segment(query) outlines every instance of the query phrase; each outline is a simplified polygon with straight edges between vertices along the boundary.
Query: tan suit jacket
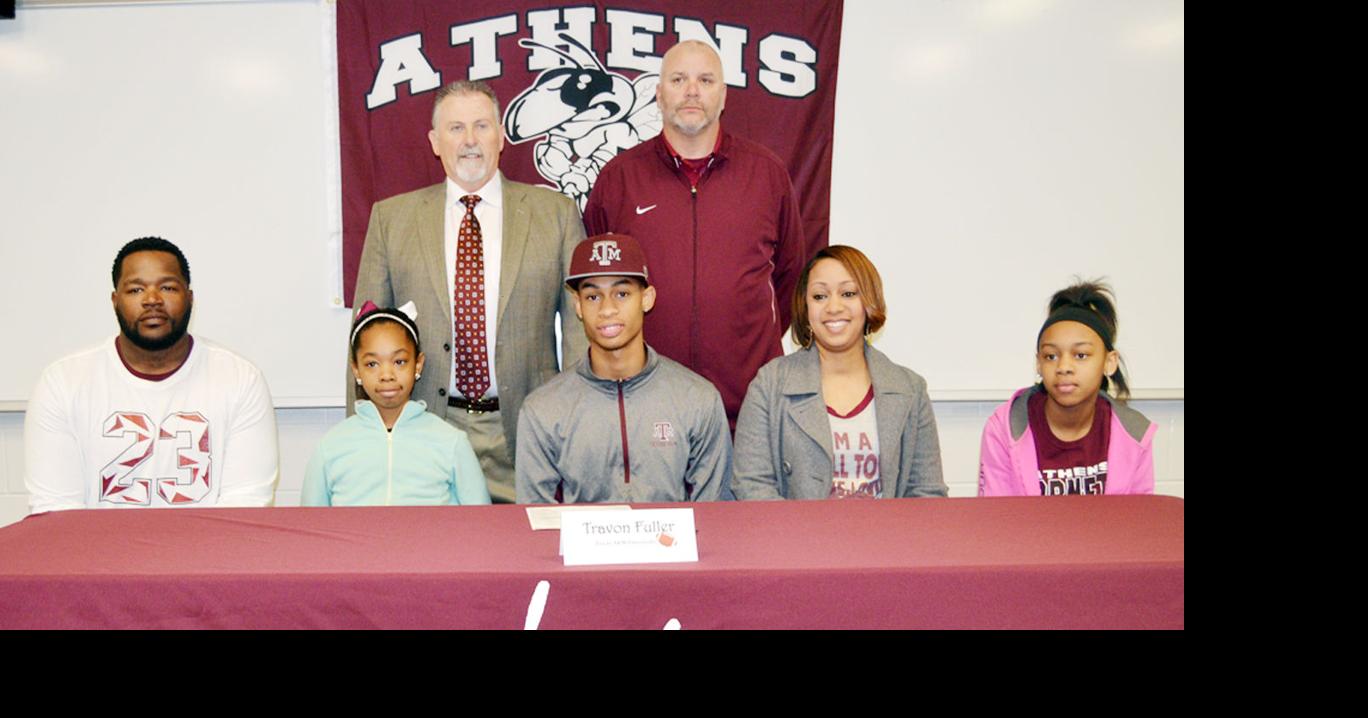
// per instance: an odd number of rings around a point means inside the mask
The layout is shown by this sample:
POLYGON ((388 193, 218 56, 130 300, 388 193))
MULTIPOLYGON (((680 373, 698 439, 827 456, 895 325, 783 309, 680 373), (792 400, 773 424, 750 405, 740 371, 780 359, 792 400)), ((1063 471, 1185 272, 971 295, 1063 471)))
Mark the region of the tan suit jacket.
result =
MULTIPOLYGON (((558 192, 502 179, 504 214, 494 356, 501 413, 510 464, 515 456, 518 413, 527 394, 558 373, 554 325, 557 311, 561 313, 563 356, 568 367, 587 353, 587 340, 564 282, 573 249, 586 236, 575 203, 558 192)), ((445 418, 447 412, 465 412, 447 404, 452 358, 451 335, 454 320, 445 271, 443 218, 446 184, 442 183, 376 202, 372 211, 359 268, 353 307, 370 300, 381 306, 397 306, 411 300, 417 305, 420 337, 427 359, 422 378, 417 381, 411 399, 425 401, 429 411, 445 418)), ((348 414, 354 410, 354 379, 348 378, 348 414)))

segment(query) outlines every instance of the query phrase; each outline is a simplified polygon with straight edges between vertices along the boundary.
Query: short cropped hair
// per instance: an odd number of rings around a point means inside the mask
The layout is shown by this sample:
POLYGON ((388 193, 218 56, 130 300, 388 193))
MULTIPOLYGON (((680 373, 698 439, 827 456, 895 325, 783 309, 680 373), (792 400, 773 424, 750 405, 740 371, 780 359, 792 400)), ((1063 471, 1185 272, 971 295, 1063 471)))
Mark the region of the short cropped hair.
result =
POLYGON ((489 84, 483 81, 455 81, 440 88, 436 93, 433 100, 432 121, 433 128, 437 130, 438 109, 444 100, 452 96, 474 94, 482 94, 489 98, 494 106, 496 120, 502 125, 502 116, 500 110, 500 105, 497 95, 489 84))
MULTIPOLYGON (((669 49, 672 50, 681 47, 692 47, 709 52, 715 57, 720 66, 722 62, 719 51, 715 46, 705 41, 696 39, 682 40, 669 49)), ((670 54, 668 50, 666 54, 670 54)))
MULTIPOLYGON (((574 279, 567 283, 573 293, 578 294, 579 289, 585 279, 589 279, 595 276, 604 276, 602 275, 592 275, 581 277, 574 279)), ((631 281, 635 285, 639 291, 646 289, 649 285, 638 276, 625 275, 624 278, 631 281)))
POLYGON ((133 240, 124 245, 115 257, 112 269, 113 288, 117 290, 121 278, 122 264, 125 258, 134 253, 142 251, 158 251, 170 253, 176 258, 184 282, 188 286, 191 282, 189 265, 185 256, 176 245, 160 237, 150 236, 133 240))
POLYGON ((811 346, 813 337, 807 310, 806 297, 810 272, 818 261, 829 258, 838 261, 849 273, 860 290, 860 297, 867 315, 864 330, 865 336, 878 331, 886 322, 886 306, 879 273, 867 256, 859 250, 845 245, 831 245, 819 251, 807 264, 800 275, 792 300, 792 317, 791 332, 794 343, 805 348, 811 346))

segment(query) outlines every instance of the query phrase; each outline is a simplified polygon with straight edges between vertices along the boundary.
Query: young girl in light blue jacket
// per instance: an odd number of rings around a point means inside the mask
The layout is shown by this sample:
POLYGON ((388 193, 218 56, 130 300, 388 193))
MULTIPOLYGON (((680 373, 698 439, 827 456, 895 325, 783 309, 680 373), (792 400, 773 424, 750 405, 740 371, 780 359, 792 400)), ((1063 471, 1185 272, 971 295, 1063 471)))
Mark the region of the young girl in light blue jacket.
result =
POLYGON ((301 497, 302 506, 490 504, 490 498, 482 470, 465 433, 428 411, 424 402, 409 400, 415 381, 421 374, 426 356, 421 353, 414 306, 411 302, 398 309, 378 308, 368 300, 359 311, 351 332, 352 371, 368 399, 357 400, 355 414, 326 433, 307 466, 301 497))

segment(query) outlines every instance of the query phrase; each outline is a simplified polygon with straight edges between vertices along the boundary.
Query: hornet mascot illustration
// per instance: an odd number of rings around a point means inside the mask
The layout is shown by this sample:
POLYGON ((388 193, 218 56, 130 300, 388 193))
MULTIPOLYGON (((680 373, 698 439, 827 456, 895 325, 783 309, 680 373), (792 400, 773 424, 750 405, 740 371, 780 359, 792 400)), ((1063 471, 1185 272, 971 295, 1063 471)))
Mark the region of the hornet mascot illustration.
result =
POLYGON ((533 84, 514 99, 505 113, 504 122, 507 139, 516 144, 545 136, 533 149, 537 171, 558 190, 575 201, 582 213, 591 189, 602 167, 618 153, 658 134, 661 127, 661 116, 655 101, 655 90, 660 78, 657 73, 642 74, 634 82, 617 73, 609 72, 585 46, 566 33, 558 36, 587 59, 584 63, 569 52, 528 39, 518 40, 521 47, 541 47, 565 58, 573 66, 553 68, 542 72, 533 84))

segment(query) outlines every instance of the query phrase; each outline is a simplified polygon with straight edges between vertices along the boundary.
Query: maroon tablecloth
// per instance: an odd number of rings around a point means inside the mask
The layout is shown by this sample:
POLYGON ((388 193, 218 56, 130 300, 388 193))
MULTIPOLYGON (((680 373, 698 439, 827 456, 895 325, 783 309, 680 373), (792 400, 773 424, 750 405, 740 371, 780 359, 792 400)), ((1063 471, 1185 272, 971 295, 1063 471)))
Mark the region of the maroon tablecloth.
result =
POLYGON ((565 568, 557 554, 558 531, 531 531, 521 506, 456 507, 83 510, 38 515, 0 530, 0 628, 522 628, 537 582, 550 582, 541 628, 659 628, 676 618, 684 628, 1182 628, 1184 624, 1184 502, 1167 496, 695 503, 699 563, 565 568))

